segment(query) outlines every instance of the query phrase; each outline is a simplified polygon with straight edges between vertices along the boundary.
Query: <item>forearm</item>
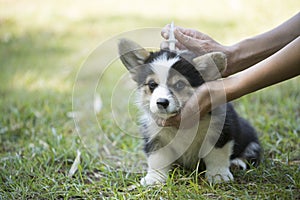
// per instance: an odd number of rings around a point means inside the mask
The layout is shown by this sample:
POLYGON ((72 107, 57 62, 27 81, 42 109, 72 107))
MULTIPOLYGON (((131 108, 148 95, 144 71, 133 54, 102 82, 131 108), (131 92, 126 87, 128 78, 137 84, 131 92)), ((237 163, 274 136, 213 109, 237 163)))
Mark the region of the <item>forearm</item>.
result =
POLYGON ((296 76, 300 74, 300 37, 298 37, 276 53, 256 65, 230 77, 223 79, 227 98, 227 102, 238 98, 244 95, 258 90, 291 78, 296 76))
POLYGON ((228 62, 228 66, 226 71, 224 72, 224 76, 227 76, 243 70, 263 60, 276 52, 282 48, 287 44, 292 41, 300 35, 300 12, 287 21, 275 28, 270 31, 242 41, 238 43, 231 46, 227 47, 228 62))

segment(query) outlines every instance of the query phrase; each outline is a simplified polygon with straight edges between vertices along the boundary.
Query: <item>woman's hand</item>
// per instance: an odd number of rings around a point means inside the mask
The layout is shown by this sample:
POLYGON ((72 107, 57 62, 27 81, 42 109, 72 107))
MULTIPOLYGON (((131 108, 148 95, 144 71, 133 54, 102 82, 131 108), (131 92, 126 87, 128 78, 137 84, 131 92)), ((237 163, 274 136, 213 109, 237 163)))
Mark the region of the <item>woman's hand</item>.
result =
MULTIPOLYGON (((231 55, 231 50, 229 46, 225 46, 220 44, 214 40, 209 36, 196 30, 180 27, 175 27, 174 30, 174 34, 177 41, 176 46, 179 50, 187 50, 191 51, 197 55, 202 55, 206 53, 213 52, 222 52, 226 55, 228 63, 230 63, 231 55)), ((167 25, 162 29, 161 34, 165 39, 169 39, 169 35, 170 25, 167 25)), ((164 49, 164 48, 168 48, 168 43, 166 42, 162 42, 161 44, 161 48, 164 49)), ((226 69, 223 73, 222 71, 222 76, 227 76, 230 74, 229 73, 226 69)))
MULTIPOLYGON (((178 115, 166 120, 159 120, 158 125, 165 126, 173 126, 183 128, 188 128, 195 124, 200 117, 204 117, 206 113, 217 106, 238 98, 242 96, 277 83, 291 78, 300 75, 300 59, 299 55, 300 49, 300 12, 293 17, 277 27, 267 32, 242 41, 231 46, 223 46, 205 34, 193 29, 188 29, 180 27, 175 27, 174 34, 177 40, 176 47, 181 50, 187 49, 199 55, 216 51, 223 52, 227 57, 227 67, 222 73, 222 77, 229 76, 229 77, 219 80, 208 82, 200 86, 182 109, 181 113, 178 115)), ((161 35, 168 40, 170 25, 166 25, 161 31, 161 35)), ((167 47, 167 43, 163 42, 161 48, 167 47)))
MULTIPOLYGON (((180 27, 175 27, 174 32, 175 37, 178 41, 176 45, 177 48, 183 50, 183 49, 187 49, 199 55, 201 55, 205 53, 216 51, 222 51, 224 47, 207 35, 196 30, 180 27)), ((167 25, 162 29, 161 34, 165 39, 169 39, 169 35, 170 25, 167 25)))

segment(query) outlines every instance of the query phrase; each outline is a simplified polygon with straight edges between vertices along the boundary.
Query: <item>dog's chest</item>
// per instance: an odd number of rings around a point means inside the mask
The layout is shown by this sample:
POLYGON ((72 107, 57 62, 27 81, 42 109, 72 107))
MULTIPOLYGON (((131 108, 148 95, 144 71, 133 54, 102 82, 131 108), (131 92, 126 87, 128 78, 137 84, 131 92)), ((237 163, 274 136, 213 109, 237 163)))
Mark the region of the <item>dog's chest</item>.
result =
POLYGON ((201 156, 201 151, 203 151, 202 147, 209 148, 214 146, 209 144, 207 139, 211 136, 209 129, 210 125, 210 121, 209 118, 204 118, 206 119, 200 121, 198 126, 188 129, 178 129, 170 127, 161 128, 158 132, 156 124, 152 124, 153 128, 150 126, 148 130, 148 133, 152 141, 156 141, 152 144, 160 147, 159 151, 167 156, 172 157, 172 160, 187 168, 194 168, 197 164, 201 156), (206 144, 202 143, 205 142, 206 144))

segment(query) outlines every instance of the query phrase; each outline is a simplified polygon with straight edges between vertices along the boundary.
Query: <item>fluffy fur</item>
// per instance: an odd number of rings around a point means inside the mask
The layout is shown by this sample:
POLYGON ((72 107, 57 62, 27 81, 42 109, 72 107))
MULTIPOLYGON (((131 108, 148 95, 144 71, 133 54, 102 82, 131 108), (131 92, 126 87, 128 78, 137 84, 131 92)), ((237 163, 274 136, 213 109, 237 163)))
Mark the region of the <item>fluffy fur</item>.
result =
POLYGON ((131 74, 133 80, 137 83, 139 92, 137 101, 139 107, 143 114, 140 118, 141 129, 144 139, 144 150, 147 155, 148 168, 147 175, 141 180, 141 184, 146 185, 150 185, 164 182, 173 163, 178 163, 187 168, 191 169, 195 169, 200 160, 204 161, 206 168, 206 177, 211 182, 229 181, 233 180, 233 176, 229 168, 231 164, 236 164, 246 169, 246 165, 244 161, 255 166, 259 163, 261 148, 254 128, 245 120, 238 116, 231 104, 220 106, 214 110, 218 115, 207 114, 199 123, 189 129, 177 129, 173 127, 158 127, 154 120, 157 118, 168 118, 177 114, 194 92, 195 88, 207 81, 214 80, 220 78, 220 71, 226 67, 226 57, 223 53, 215 52, 207 54, 197 57, 189 52, 172 52, 165 50, 161 50, 157 52, 149 52, 134 42, 124 39, 119 42, 119 49, 120 59, 131 74))

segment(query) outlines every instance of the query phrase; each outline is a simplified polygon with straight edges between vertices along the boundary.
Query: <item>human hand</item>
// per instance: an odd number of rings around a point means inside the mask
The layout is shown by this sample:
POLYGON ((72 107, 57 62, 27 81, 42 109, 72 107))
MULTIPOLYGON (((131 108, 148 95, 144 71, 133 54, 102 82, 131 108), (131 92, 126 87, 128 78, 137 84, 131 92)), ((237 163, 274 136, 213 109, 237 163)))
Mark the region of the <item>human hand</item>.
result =
POLYGON ((203 109, 200 109, 199 106, 197 95, 193 95, 187 102, 182 109, 180 113, 172 117, 165 120, 161 120, 160 122, 161 124, 158 123, 158 125, 165 127, 170 126, 177 127, 175 128, 187 129, 192 127, 198 123, 200 119, 200 115, 202 117, 204 114, 203 109), (201 112, 202 110, 202 114, 200 114, 201 112))
POLYGON ((160 126, 166 127, 169 126, 173 126, 177 128, 181 128, 183 129, 190 128, 198 122, 199 122, 200 118, 210 111, 211 105, 209 90, 206 84, 203 84, 203 85, 196 89, 196 91, 186 103, 179 114, 165 120, 161 119, 159 119, 155 122, 160 126))
MULTIPOLYGON (((180 50, 187 50, 191 51, 197 55, 201 55, 212 52, 223 52, 226 56, 228 61, 230 61, 231 57, 231 50, 229 46, 225 46, 220 44, 213 39, 209 36, 196 30, 176 26, 174 29, 174 34, 177 41, 176 43, 176 47, 180 50)), ((168 24, 162 29, 161 34, 163 38, 168 39, 169 37, 170 25, 168 24)), ((227 76, 231 74, 228 70, 228 66, 225 71, 221 72, 223 76, 227 76)), ((161 43, 161 48, 164 49, 168 47, 168 43, 165 41, 161 43)))
MULTIPOLYGON (((194 29, 190 29, 176 26, 174 29, 174 33, 175 37, 178 41, 176 45, 177 48, 183 50, 183 49, 187 49, 193 52, 198 55, 203 55, 201 54, 217 51, 223 52, 225 51, 225 47, 217 42, 209 36, 194 29)), ((161 34, 163 38, 168 39, 169 37, 170 25, 168 24, 162 29, 161 34)), ((165 43, 162 44, 165 45, 165 43)))
MULTIPOLYGON (((208 112, 220 105, 226 103, 226 90, 222 81, 223 80, 216 80, 218 81, 213 81, 205 83, 196 89, 194 93, 191 97, 186 103, 179 114, 165 120, 163 119, 157 119, 156 122, 159 126, 168 127, 166 126, 171 126, 182 129, 187 129, 192 127, 198 123, 200 119, 205 117, 208 112)), ((234 83, 228 83, 229 86, 234 83)))

